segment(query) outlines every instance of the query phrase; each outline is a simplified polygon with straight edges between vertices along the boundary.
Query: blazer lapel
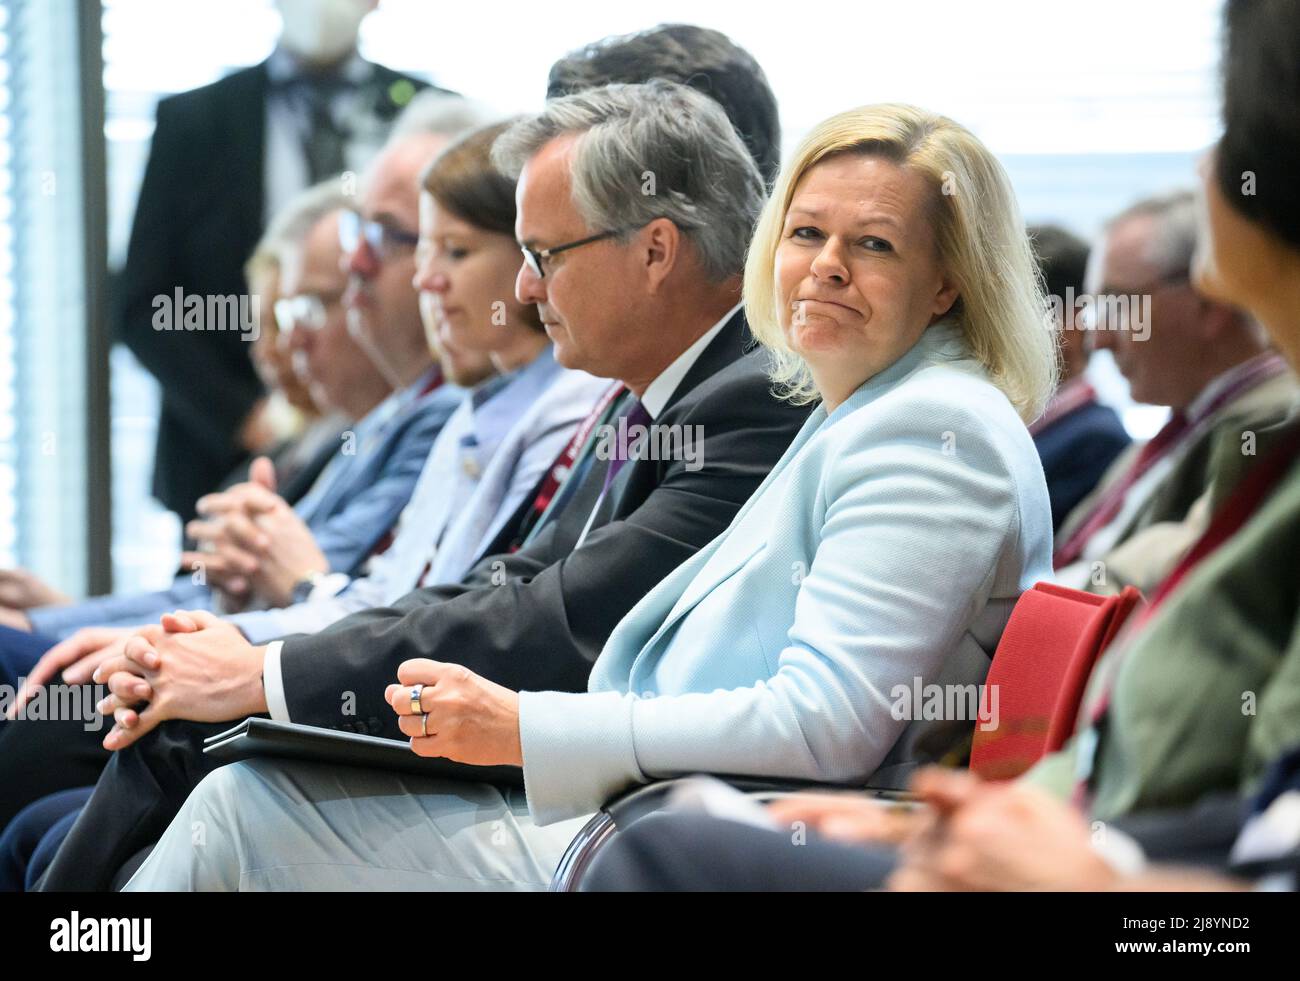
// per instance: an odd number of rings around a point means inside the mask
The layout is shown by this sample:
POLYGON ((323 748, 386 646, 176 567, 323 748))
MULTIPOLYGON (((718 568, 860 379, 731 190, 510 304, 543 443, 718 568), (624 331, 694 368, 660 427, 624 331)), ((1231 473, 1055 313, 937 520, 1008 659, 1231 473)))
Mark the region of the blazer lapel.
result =
POLYGON ((263 226, 265 199, 265 134, 269 78, 265 61, 231 78, 232 86, 228 92, 229 101, 221 115, 223 139, 231 163, 228 173, 241 174, 241 180, 222 183, 223 205, 244 216, 244 222, 252 229, 254 242, 263 226))

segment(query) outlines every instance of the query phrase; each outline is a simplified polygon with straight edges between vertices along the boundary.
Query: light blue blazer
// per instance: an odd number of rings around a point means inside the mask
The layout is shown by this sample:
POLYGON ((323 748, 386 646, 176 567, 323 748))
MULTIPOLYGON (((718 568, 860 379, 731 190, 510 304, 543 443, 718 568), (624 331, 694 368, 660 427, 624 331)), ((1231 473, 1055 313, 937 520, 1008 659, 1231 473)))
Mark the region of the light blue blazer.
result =
POLYGON ((1008 400, 969 355, 958 328, 939 322, 895 364, 866 382, 828 417, 820 406, 728 529, 653 589, 619 623, 594 666, 587 693, 524 692, 519 699, 526 793, 534 819, 543 824, 595 811, 616 793, 646 780, 703 771, 857 783, 913 757, 918 712, 899 711, 901 687, 980 684, 1014 603, 1023 591, 1049 574, 1052 539, 1049 498, 1033 441, 1008 400))

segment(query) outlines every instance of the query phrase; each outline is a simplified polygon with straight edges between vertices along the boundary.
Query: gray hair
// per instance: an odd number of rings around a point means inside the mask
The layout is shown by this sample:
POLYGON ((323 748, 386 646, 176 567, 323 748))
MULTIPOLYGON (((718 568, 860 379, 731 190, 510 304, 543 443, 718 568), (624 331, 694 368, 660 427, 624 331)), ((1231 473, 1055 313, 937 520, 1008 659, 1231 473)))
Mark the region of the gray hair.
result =
POLYGON ((244 267, 245 277, 250 284, 255 278, 281 266, 289 252, 296 249, 316 225, 327 216, 349 206, 349 198, 345 195, 337 178, 330 178, 298 193, 273 216, 244 267))
POLYGON ((1170 275, 1190 273, 1192 261, 1197 241, 1197 224, 1195 198, 1192 190, 1180 190, 1146 198, 1131 205, 1106 223, 1105 228, 1108 233, 1118 225, 1135 218, 1152 218, 1155 226, 1155 235, 1149 247, 1148 259, 1165 273, 1170 275))
POLYGON ((453 137, 496 121, 501 116, 482 104, 457 95, 424 89, 413 97, 393 123, 388 139, 391 143, 417 135, 432 134, 453 137))
POLYGON ((742 273, 750 235, 765 198, 764 182, 754 161, 724 112, 715 101, 684 85, 656 79, 644 84, 614 84, 554 99, 540 113, 519 120, 493 146, 493 165, 516 180, 527 161, 555 138, 578 133, 571 174, 573 203, 592 230, 620 230, 622 240, 654 219, 668 218, 693 241, 707 277, 719 282, 742 273))

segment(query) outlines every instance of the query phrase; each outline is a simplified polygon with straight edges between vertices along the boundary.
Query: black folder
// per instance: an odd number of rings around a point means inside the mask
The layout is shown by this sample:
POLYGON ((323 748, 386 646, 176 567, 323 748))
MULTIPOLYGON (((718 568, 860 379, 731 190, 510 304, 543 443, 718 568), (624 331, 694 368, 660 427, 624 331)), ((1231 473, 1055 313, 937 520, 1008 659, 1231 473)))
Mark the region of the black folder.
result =
POLYGON ((476 766, 439 758, 422 757, 413 752, 408 742, 260 718, 249 718, 229 730, 205 739, 204 753, 223 762, 260 758, 278 758, 392 771, 430 777, 518 787, 523 787, 522 769, 510 766, 476 766))

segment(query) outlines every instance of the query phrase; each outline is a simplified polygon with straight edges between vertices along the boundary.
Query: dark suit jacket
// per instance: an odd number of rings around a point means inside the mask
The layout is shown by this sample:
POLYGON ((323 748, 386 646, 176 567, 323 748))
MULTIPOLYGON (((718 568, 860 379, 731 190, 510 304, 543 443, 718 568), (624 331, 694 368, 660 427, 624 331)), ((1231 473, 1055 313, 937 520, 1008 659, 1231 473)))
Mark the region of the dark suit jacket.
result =
POLYGON ((1063 416, 1036 435, 1034 441, 1042 463, 1049 493, 1054 531, 1059 530, 1065 518, 1075 506, 1095 488, 1109 467, 1131 441, 1116 412, 1108 406, 1092 401, 1063 416))
POLYGON ((737 314, 702 352, 655 423, 703 427, 703 466, 692 472, 683 461, 634 460, 622 468, 580 549, 573 549, 603 488, 607 461, 596 461, 564 506, 531 543, 516 553, 487 554, 460 583, 415 590, 392 607, 355 613, 319 634, 287 638, 281 653, 281 669, 290 717, 295 722, 403 738, 383 694, 404 659, 425 657, 456 662, 515 690, 585 691, 590 668, 616 624, 642 596, 693 553, 722 532, 788 446, 811 410, 777 400, 771 393, 765 351, 742 352, 752 342, 742 315, 737 314))
MULTIPOLYGON (((117 335, 163 387, 152 492, 167 507, 188 519, 198 497, 216 487, 244 456, 237 442, 238 428, 262 392, 243 333, 236 331, 160 331, 153 328, 155 296, 173 296, 178 286, 187 295, 239 295, 247 291, 242 269, 264 229, 265 103, 270 80, 264 63, 236 72, 212 84, 160 100, 156 113, 156 127, 138 200, 125 268, 117 280, 117 335)), ((401 108, 387 93, 404 76, 374 65, 377 114, 391 119, 401 108)))

